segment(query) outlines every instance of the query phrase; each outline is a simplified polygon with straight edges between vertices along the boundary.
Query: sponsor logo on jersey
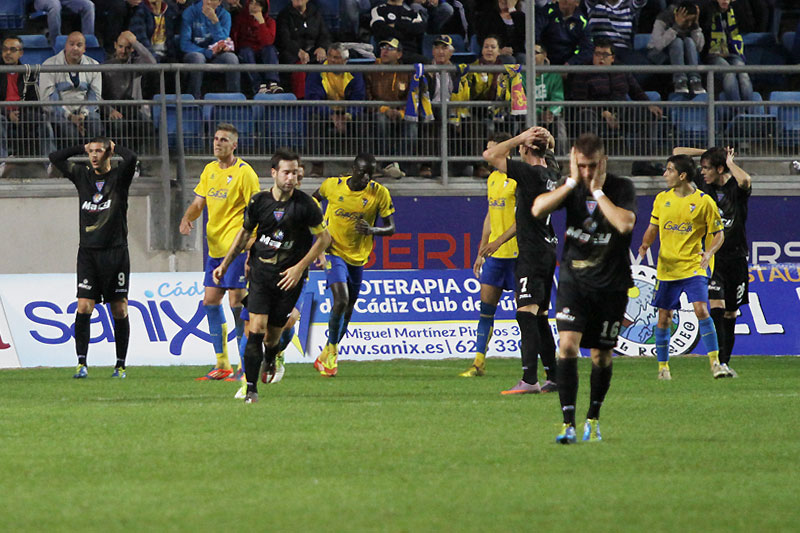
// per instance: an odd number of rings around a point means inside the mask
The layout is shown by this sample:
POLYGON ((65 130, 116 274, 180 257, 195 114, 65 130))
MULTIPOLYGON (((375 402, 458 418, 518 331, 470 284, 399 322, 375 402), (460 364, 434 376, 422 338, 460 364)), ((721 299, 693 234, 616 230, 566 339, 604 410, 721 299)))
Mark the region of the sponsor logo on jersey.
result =
POLYGON ((693 229, 691 222, 675 223, 671 221, 667 221, 664 226, 664 230, 671 231, 682 233, 691 233, 693 229))
POLYGON ((96 204, 101 202, 103 195, 99 193, 95 193, 92 198, 92 202, 96 204))
POLYGON ((92 212, 96 212, 106 210, 110 208, 113 201, 110 199, 105 202, 99 204, 94 202, 94 197, 92 202, 86 201, 81 205, 81 209, 85 211, 92 212))
POLYGON ((359 212, 349 212, 341 208, 338 208, 334 211, 334 215, 340 217, 348 219, 358 219, 363 217, 363 214, 359 212))
POLYGON ((78 288, 82 289, 91 290, 93 285, 89 284, 89 283, 88 279, 83 279, 82 281, 78 283, 78 288))
POLYGON ((228 193, 228 189, 220 189, 210 188, 206 196, 223 200, 227 198, 228 193))
POLYGON ((562 310, 556 313, 556 319, 569 322, 575 322, 576 318, 571 312, 570 307, 564 307, 562 310))
POLYGON ((490 199, 489 202, 489 207, 492 208, 502 208, 506 206, 505 198, 499 198, 495 199, 490 199))
MULTIPOLYGON (((655 331, 658 320, 658 309, 651 305, 657 282, 656 269, 645 265, 631 266, 634 285, 628 292, 628 302, 615 349, 617 354, 632 356, 656 356, 655 331)), ((699 331, 698 322, 692 306, 685 294, 680 297, 681 308, 673 313, 673 320, 670 328, 671 334, 669 352, 671 356, 690 353, 699 339, 699 331)))

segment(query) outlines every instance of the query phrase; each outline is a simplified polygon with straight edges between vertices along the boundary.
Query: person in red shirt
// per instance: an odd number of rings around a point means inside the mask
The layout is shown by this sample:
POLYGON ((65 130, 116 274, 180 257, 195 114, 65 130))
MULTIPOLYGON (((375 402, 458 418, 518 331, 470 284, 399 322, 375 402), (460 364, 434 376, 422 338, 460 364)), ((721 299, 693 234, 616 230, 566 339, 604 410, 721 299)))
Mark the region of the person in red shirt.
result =
MULTIPOLYGON (((231 30, 231 36, 241 64, 279 64, 278 57, 274 44, 276 33, 276 21, 269 16, 269 0, 246 0, 244 7, 234 18, 231 30)), ((284 91, 278 82, 279 78, 278 73, 274 71, 247 72, 253 92, 266 93, 279 93, 284 91)))

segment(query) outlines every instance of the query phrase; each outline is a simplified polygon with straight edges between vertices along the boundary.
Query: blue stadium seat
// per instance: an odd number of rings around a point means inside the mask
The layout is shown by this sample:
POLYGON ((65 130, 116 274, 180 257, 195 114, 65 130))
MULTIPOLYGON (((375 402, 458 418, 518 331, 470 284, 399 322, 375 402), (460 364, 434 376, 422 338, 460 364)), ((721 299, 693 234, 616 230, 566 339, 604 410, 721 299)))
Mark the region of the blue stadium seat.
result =
MULTIPOLYGON (((201 110, 199 106, 193 102, 193 95, 184 94, 182 98, 182 125, 185 149, 198 150, 203 147, 203 137, 202 133, 203 125, 201 110)), ((176 95, 168 93, 165 97, 166 105, 166 121, 168 141, 170 150, 175 148, 177 140, 176 132, 177 126, 176 120, 177 108, 175 103, 176 95)), ((160 131, 161 123, 162 103, 160 95, 155 95, 152 107, 152 116, 156 134, 160 131)))
MULTIPOLYGON (((775 138, 777 119, 776 115, 768 114, 763 106, 716 106, 716 131, 721 140, 718 144, 740 147, 746 144, 764 144, 775 138)), ((764 101, 759 93, 755 91, 751 101, 758 102, 764 101)), ((727 96, 724 91, 720 93, 719 100, 726 100, 727 96)))
MULTIPOLYGON (((776 115, 778 126, 778 140, 780 146, 794 148, 800 145, 800 106, 770 106, 770 113, 776 115)), ((796 102, 800 103, 800 91, 775 91, 770 94, 770 102, 796 102)))
MULTIPOLYGON (((224 122, 233 124, 239 132, 239 146, 243 149, 251 149, 255 144, 255 131, 252 106, 227 104, 203 104, 202 109, 203 119, 209 137, 212 137, 217 124, 224 122)), ((206 93, 202 98, 207 101, 226 100, 247 101, 246 96, 241 93, 206 93)))
MULTIPOLYGON (((685 107, 675 106, 669 108, 669 116, 676 129, 676 144, 680 146, 706 146, 708 142, 708 125, 707 108, 703 107, 685 107)), ((689 101, 688 95, 672 93, 668 96, 668 101, 689 101)), ((696 95, 690 100, 700 102, 708 102, 708 94, 702 94, 696 95)))
POLYGON ((303 108, 299 106, 289 106, 275 105, 282 101, 293 101, 297 98, 291 93, 284 93, 280 94, 255 94, 254 100, 263 102, 267 105, 257 105, 253 113, 257 135, 265 145, 258 147, 271 154, 277 147, 286 146, 300 150, 304 146, 306 133, 305 114, 303 108))
POLYGON ((48 48, 30 48, 32 49, 25 48, 24 53, 20 60, 22 64, 36 65, 41 64, 47 59, 53 55, 53 52, 51 48, 47 47, 48 48))
POLYGON ((272 18, 276 18, 279 13, 287 6, 291 4, 291 0, 270 0, 270 4, 269 13, 272 18))
POLYGON ((782 34, 781 39, 781 43, 783 48, 787 55, 791 54, 794 43, 795 35, 795 31, 787 31, 782 34))
POLYGON ((776 42, 775 36, 770 32, 750 32, 742 35, 745 48, 745 52, 746 54, 749 46, 775 46, 776 42))
POLYGON ((4 0, 0 5, 0 29, 4 30, 13 29, 21 29, 24 27, 25 19, 25 0, 4 0))
POLYGON ((477 35, 473 34, 470 39, 469 51, 473 53, 476 57, 480 57, 482 49, 481 43, 478 42, 477 35))
POLYGON ((641 51, 646 51, 647 45, 650 41, 651 35, 650 33, 638 33, 634 35, 634 50, 641 51))
POLYGON ((19 35, 18 37, 22 41, 23 45, 26 50, 30 48, 45 48, 51 50, 50 45, 45 35, 39 34, 35 34, 31 35, 19 35))

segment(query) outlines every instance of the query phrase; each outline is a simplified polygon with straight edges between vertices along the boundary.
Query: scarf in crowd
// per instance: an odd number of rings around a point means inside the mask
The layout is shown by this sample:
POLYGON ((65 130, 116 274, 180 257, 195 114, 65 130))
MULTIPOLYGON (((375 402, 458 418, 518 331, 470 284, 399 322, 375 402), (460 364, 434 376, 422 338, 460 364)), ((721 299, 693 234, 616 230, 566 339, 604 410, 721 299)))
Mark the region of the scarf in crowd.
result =
POLYGON ((408 96, 405 111, 405 120, 417 122, 418 121, 433 121, 434 117, 430 99, 427 80, 424 75, 424 64, 417 63, 409 84, 408 96))

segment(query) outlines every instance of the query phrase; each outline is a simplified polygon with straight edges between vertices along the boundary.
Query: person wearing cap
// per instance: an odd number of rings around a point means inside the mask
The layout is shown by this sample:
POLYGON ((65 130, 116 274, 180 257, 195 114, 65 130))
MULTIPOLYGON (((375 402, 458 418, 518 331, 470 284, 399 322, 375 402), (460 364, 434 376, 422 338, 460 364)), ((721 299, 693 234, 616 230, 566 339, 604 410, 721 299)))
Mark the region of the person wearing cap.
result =
POLYGON ((401 43, 405 63, 424 63, 428 61, 420 54, 421 48, 420 41, 427 28, 427 22, 420 13, 403 3, 403 0, 387 0, 385 4, 379 5, 372 9, 370 15, 370 30, 373 37, 379 42, 388 41, 395 39, 401 43))
MULTIPOLYGON (((372 153, 391 156, 400 155, 412 155, 416 153, 415 147, 418 135, 417 130, 417 122, 405 121, 405 103, 407 99, 411 72, 376 71, 365 74, 367 100, 394 102, 403 102, 395 105, 384 105, 378 108, 370 107, 369 111, 374 117, 367 122, 375 125, 376 131, 369 136, 377 144, 372 153)), ((388 65, 400 65, 403 55, 403 45, 396 37, 380 41, 380 57, 375 64, 388 65)), ((383 170, 398 178, 403 176, 406 171, 397 172, 401 166, 394 161, 383 170)))

